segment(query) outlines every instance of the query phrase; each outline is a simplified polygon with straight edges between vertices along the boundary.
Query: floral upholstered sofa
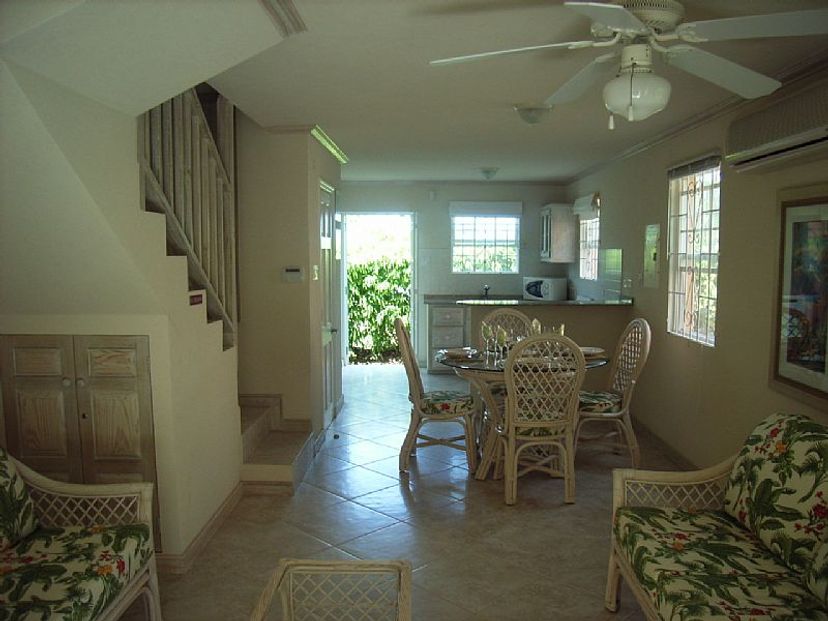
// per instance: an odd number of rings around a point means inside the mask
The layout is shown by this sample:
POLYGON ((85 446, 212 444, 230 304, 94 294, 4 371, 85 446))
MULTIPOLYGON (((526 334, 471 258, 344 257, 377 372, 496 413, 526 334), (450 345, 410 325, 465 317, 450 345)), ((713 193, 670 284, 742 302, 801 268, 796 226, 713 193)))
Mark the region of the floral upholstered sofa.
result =
POLYGON ((91 620, 117 620, 137 597, 145 596, 145 613, 154 621, 161 620, 151 523, 152 509, 152 484, 134 483, 111 485, 81 485, 58 482, 39 475, 10 456, 0 447, 0 621, 91 620))
POLYGON ((828 455, 828 428, 802 416, 778 414, 766 418, 751 432, 738 455, 710 469, 692 472, 658 472, 628 469, 614 471, 613 531, 606 599, 607 609, 616 610, 620 576, 624 577, 649 619, 685 621, 828 621, 828 455))

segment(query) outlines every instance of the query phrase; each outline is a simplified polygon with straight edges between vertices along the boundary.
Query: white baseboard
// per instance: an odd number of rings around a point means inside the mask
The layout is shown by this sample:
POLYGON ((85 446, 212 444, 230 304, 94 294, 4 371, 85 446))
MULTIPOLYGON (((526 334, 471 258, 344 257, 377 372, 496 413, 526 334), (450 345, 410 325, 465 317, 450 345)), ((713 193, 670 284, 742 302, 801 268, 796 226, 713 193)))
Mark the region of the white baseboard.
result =
POLYGON ((156 555, 159 573, 174 574, 186 574, 192 566, 196 558, 204 549, 224 521, 236 506, 242 497, 243 488, 241 483, 238 483, 194 539, 190 543, 182 554, 160 553, 156 555))

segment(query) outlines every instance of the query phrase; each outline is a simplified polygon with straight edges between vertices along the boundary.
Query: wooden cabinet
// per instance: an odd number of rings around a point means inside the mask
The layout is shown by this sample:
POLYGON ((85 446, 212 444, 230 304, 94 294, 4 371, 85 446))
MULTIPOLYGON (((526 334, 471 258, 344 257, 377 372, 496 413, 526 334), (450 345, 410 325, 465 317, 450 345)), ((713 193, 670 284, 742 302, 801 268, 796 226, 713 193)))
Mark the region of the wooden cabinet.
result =
POLYGON ((554 263, 574 263, 577 259, 577 246, 578 236, 577 219, 572 212, 571 206, 567 204, 549 204, 541 208, 540 215, 540 257, 543 262, 554 263))
POLYGON ((447 304, 445 305, 428 304, 428 360, 427 369, 429 373, 452 372, 449 368, 434 361, 435 354, 441 349, 461 347, 469 344, 468 340, 469 322, 467 308, 447 304))
MULTIPOLYGON (((57 480, 82 483, 115 483, 139 481, 156 482, 154 436, 152 415, 148 336, 133 336, 14 335, 0 337, 0 347, 3 399, 3 418, 5 445, 10 453, 40 473, 57 480)), ((154 497, 157 518, 157 492, 154 497)))

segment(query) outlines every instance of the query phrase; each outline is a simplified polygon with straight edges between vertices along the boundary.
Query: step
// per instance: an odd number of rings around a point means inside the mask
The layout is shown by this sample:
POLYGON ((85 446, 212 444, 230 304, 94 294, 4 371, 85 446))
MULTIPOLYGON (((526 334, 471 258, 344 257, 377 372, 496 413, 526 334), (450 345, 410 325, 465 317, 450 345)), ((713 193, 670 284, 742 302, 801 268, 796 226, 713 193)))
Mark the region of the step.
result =
POLYGON ((244 462, 241 469, 241 479, 246 488, 264 488, 275 485, 289 485, 295 488, 301 481, 312 460, 313 451, 310 432, 269 431, 260 441, 253 452, 244 462))
POLYGON ((243 462, 247 462, 271 430, 270 417, 266 409, 255 408, 241 408, 241 427, 243 447, 243 462))

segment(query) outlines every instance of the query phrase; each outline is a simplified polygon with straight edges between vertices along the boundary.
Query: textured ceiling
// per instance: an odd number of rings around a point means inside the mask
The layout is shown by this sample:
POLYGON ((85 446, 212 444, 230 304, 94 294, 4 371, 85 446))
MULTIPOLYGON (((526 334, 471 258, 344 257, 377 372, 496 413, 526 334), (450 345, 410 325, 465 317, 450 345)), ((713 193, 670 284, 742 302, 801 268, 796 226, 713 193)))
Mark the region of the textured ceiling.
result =
MULTIPOLYGON (((343 170, 345 180, 481 180, 480 167, 498 167, 497 181, 567 181, 584 171, 733 97, 729 92, 657 61, 654 70, 671 82, 674 91, 667 109, 645 121, 631 124, 619 119, 616 131, 608 131, 600 84, 575 103, 558 106, 537 125, 525 125, 511 108, 516 103, 542 101, 602 51, 598 49, 554 50, 440 67, 429 66, 428 60, 483 51, 589 38, 589 21, 562 6, 562 0, 294 0, 309 31, 294 36, 216 77, 210 82, 263 127, 319 124, 351 158, 343 170)), ((771 76, 828 51, 828 36, 704 43, 703 48, 771 76)), ((686 0, 686 21, 827 7, 827 0, 686 0)))

